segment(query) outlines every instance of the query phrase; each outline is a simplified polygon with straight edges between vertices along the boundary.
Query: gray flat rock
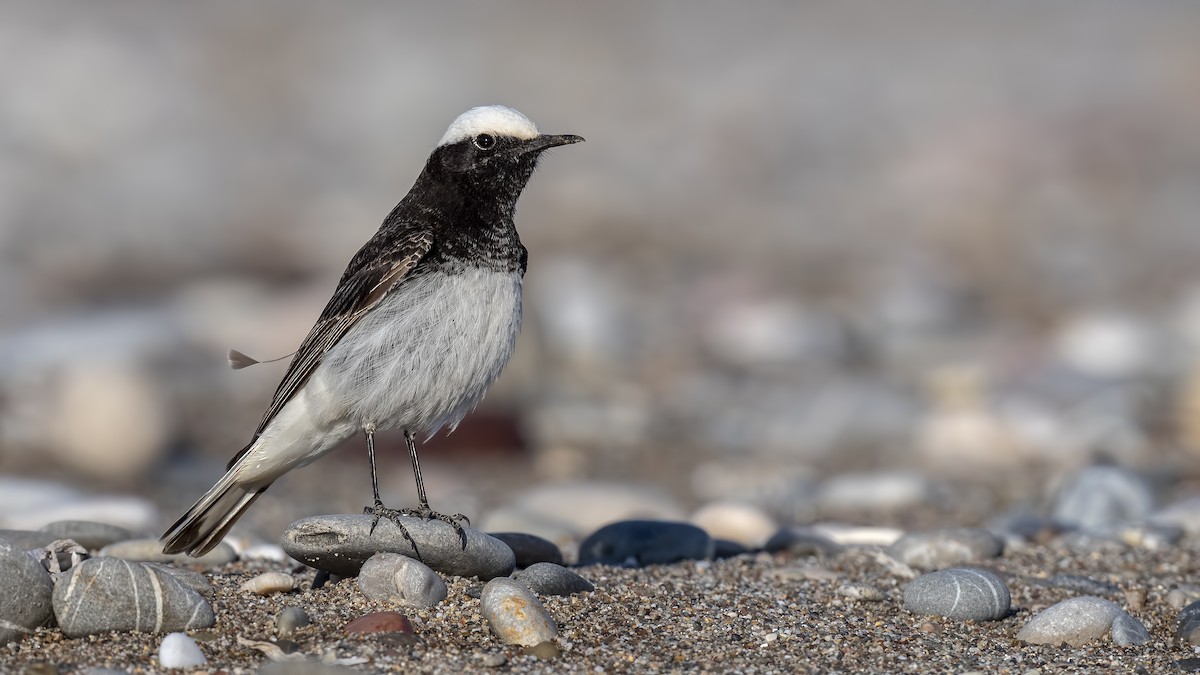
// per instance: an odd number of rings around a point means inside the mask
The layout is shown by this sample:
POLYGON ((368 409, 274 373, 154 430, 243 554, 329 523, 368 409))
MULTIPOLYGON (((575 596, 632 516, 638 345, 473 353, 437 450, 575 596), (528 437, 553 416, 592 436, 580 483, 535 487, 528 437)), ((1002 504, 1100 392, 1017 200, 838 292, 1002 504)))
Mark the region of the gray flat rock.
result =
POLYGON ((941 616, 958 620, 998 620, 1007 616, 1011 607, 1011 594, 1005 582, 997 575, 989 570, 969 568, 954 568, 924 574, 908 584, 904 594, 904 608, 918 614, 941 616))
POLYGON ((572 571, 560 565, 541 561, 515 573, 512 578, 522 583, 535 593, 541 595, 550 595, 567 596, 581 592, 590 592, 594 590, 594 585, 586 579, 572 571))
POLYGON ((51 598, 53 586, 50 576, 37 559, 19 547, 0 543, 0 597, 0 646, 19 639, 38 627, 47 624, 53 617, 51 598))
POLYGON ((110 558, 96 558, 84 561, 55 579, 53 593, 54 614, 63 633, 70 638, 110 631, 172 632, 211 627, 216 622, 213 610, 208 601, 181 579, 163 566, 110 558))
POLYGON ((525 568, 540 562, 548 562, 561 565, 565 562, 562 553, 558 546, 545 538, 530 534, 514 532, 492 532, 488 534, 502 541, 510 547, 514 552, 517 568, 525 568))
POLYGON ((999 556, 1003 550, 1003 540, 987 530, 980 528, 948 528, 907 534, 896 541, 891 548, 893 556, 910 566, 921 569, 943 569, 986 560, 999 556))
POLYGON ((495 634, 506 643, 527 646, 532 646, 551 640, 557 633, 557 627, 553 619, 535 595, 523 585, 507 578, 494 578, 485 585, 480 598, 480 609, 495 634))
POLYGON ((90 550, 97 550, 116 542, 139 538, 141 535, 123 527, 102 523, 80 520, 60 520, 45 525, 38 531, 54 535, 58 539, 70 539, 90 550))
POLYGON ((394 553, 382 552, 374 555, 365 562, 360 570, 357 580, 359 587, 367 597, 375 600, 408 607, 421 608, 432 607, 447 597, 448 589, 445 583, 431 568, 412 558, 394 553))
POLYGON ((48 546, 62 538, 46 532, 8 529, 0 529, 0 544, 7 544, 15 548, 25 551, 37 550, 48 546))
MULTIPOLYGON (((1065 643, 1075 648, 1098 640, 1110 631, 1118 616, 1126 612, 1112 601, 1092 596, 1081 596, 1062 601, 1047 608, 1031 618, 1017 634, 1017 639, 1028 643, 1057 645, 1065 643)), ((1121 630, 1125 633, 1129 626, 1124 626, 1121 630)))
POLYGON ((515 557, 511 548, 500 540, 468 527, 463 528, 467 541, 465 549, 457 531, 445 522, 411 517, 402 519, 405 528, 416 544, 416 549, 393 522, 382 518, 371 533, 372 517, 368 515, 346 514, 316 516, 293 522, 281 536, 281 545, 288 555, 312 567, 343 576, 355 576, 369 558, 379 552, 398 553, 418 560, 433 569, 444 574, 485 580, 509 575, 515 567, 515 557))
POLYGON ((580 545, 578 562, 582 565, 597 564, 622 565, 632 562, 642 566, 654 564, 667 564, 683 560, 711 559, 716 548, 712 539, 704 530, 688 523, 671 521, 629 520, 610 524, 591 534, 580 545))

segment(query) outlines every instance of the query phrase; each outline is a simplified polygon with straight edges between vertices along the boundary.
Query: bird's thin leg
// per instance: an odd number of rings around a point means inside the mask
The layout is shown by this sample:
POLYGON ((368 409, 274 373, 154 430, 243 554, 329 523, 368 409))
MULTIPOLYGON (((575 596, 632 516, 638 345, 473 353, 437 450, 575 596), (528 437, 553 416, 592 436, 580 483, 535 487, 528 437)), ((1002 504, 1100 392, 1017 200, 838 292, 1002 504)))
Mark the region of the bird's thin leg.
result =
POLYGON ((404 526, 399 520, 403 512, 388 508, 383 503, 379 493, 375 452, 373 439, 375 430, 375 425, 367 425, 364 430, 368 452, 373 494, 373 506, 364 507, 364 514, 374 516, 368 536, 372 535, 381 518, 385 517, 392 521, 400 530, 405 539, 410 543, 418 560, 420 559, 419 550, 415 541, 404 526))
POLYGON ((464 514, 445 515, 434 511, 429 506, 420 469, 414 434, 410 430, 405 430, 405 437, 411 460, 418 493, 419 505, 418 509, 404 510, 409 514, 419 516, 427 520, 432 519, 440 520, 453 526, 458 534, 465 550, 468 541, 461 522, 471 523, 464 514))

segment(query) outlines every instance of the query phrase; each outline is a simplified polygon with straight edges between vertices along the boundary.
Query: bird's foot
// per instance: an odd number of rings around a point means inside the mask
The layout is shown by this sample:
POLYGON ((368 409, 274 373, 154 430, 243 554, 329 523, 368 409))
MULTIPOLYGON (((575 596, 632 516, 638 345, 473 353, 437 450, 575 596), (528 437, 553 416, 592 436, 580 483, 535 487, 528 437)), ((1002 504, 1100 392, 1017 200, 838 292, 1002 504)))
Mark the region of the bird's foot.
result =
POLYGON ((411 515, 408 509, 399 510, 386 507, 380 500, 376 500, 373 506, 364 507, 363 514, 373 516, 368 536, 372 535, 381 518, 385 518, 393 523, 412 547, 415 555, 419 561, 421 558, 417 544, 401 521, 403 517, 411 515))

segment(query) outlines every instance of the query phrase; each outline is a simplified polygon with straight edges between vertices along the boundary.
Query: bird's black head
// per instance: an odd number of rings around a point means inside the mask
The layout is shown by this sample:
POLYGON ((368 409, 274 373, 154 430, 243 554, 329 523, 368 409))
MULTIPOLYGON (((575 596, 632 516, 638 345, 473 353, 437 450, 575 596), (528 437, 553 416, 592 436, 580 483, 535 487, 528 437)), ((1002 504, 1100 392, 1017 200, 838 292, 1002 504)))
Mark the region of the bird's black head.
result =
POLYGON ((459 189, 492 199, 515 201, 532 174, 541 153, 549 148, 584 141, 580 136, 540 134, 534 124, 520 112, 504 106, 484 106, 471 109, 459 116, 450 126, 431 156, 426 171, 441 182, 453 184, 459 189))

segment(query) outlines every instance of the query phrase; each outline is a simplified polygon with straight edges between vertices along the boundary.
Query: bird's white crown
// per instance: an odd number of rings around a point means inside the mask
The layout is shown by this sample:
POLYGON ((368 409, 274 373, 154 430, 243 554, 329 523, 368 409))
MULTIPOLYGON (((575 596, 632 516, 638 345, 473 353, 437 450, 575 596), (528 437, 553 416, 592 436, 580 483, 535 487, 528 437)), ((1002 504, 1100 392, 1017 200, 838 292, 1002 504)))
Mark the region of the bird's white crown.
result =
POLYGON ((438 146, 450 145, 484 133, 527 140, 537 137, 539 133, 533 122, 517 110, 501 105, 473 107, 456 118, 439 142, 438 146))

